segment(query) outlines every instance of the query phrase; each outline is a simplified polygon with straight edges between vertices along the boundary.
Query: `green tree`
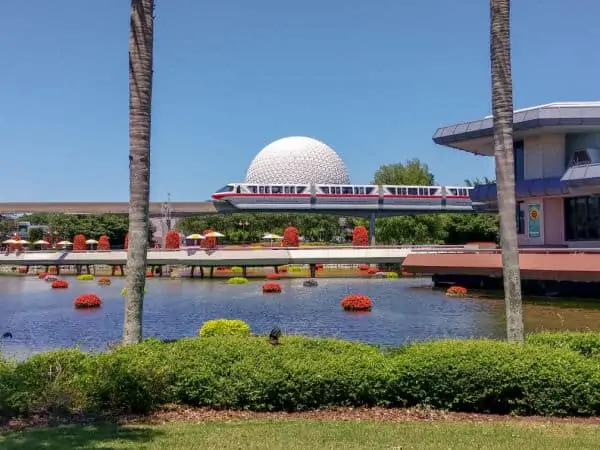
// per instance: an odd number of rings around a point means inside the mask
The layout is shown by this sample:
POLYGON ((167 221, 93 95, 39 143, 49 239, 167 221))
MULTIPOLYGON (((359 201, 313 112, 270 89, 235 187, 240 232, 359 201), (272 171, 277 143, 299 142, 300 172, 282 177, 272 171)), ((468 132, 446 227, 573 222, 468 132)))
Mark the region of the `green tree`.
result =
POLYGON ((492 107, 494 135, 494 149, 500 222, 500 236, 502 252, 503 278, 506 308, 507 337, 510 342, 524 342, 524 329, 517 233, 515 215, 516 207, 513 145, 513 92, 511 68, 510 23, 510 0, 490 0, 490 49, 492 92, 492 107))
POLYGON ((123 337, 123 344, 129 344, 140 342, 142 338, 142 318, 147 260, 149 220, 150 164, 151 114, 153 67, 153 50, 154 0, 131 0, 131 9, 129 52, 129 156, 130 178, 129 219, 129 242, 127 256, 127 272, 123 337))
POLYGON ((36 227, 32 227, 34 228, 29 228, 28 235, 28 237, 29 241, 33 242, 44 239, 44 231, 42 228, 36 227))
POLYGON ((382 185, 397 185, 401 184, 406 185, 428 186, 435 185, 435 177, 429 170, 428 166, 417 159, 412 159, 402 163, 398 163, 383 165, 375 172, 373 184, 382 185))

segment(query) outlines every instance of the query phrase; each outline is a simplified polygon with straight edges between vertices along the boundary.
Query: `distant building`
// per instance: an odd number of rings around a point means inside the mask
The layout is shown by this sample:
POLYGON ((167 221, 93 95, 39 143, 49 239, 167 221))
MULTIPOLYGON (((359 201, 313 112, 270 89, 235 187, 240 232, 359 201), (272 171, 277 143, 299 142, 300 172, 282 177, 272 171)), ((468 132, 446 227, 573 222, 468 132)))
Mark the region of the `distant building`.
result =
POLYGON ((24 239, 28 237, 31 230, 34 229, 42 229, 45 234, 49 232, 49 227, 46 225, 34 225, 27 221, 21 221, 16 223, 17 229, 15 233, 22 239, 24 239))
MULTIPOLYGON (((517 207, 516 215, 520 246, 545 246, 600 247, 600 102, 567 102, 548 104, 514 111, 514 147, 517 207)), ((432 139, 438 144, 463 150, 480 155, 493 156, 493 129, 492 116, 482 119, 439 128, 432 139)), ((484 203, 484 208, 491 211, 497 209, 496 184, 479 185, 472 193, 472 201, 484 203)))

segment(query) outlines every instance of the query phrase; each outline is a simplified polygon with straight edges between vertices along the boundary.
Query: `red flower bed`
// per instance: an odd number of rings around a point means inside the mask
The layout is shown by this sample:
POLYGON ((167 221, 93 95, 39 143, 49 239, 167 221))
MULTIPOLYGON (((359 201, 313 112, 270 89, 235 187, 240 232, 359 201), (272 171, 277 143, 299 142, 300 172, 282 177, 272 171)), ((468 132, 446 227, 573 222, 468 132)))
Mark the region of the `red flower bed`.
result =
POLYGON ((368 296, 351 294, 343 298, 340 304, 345 311, 370 311, 372 307, 372 301, 368 296))
POLYGON ((447 289, 446 294, 447 296, 458 297, 462 297, 467 295, 467 289, 463 287, 459 286, 451 286, 451 287, 447 289))
POLYGON ((268 279, 274 280, 278 280, 280 279, 280 275, 277 273, 268 273, 266 277, 268 279))
POLYGON ((73 250, 78 251, 85 251, 87 248, 86 239, 84 235, 82 234, 78 234, 74 236, 73 241, 73 250))
POLYGON ((27 273, 27 268, 25 267, 19 267, 18 266, 17 271, 19 274, 23 274, 27 273))
POLYGON ((111 282, 110 278, 103 277, 98 279, 98 284, 101 285, 110 285, 111 283, 111 282))
POLYGON ((353 229, 352 238, 352 246, 369 246, 369 241, 368 232, 364 226, 358 226, 353 229))
POLYGON ((323 264, 316 264, 315 266, 317 271, 322 270, 323 270, 324 266, 323 264))
POLYGON ((154 275, 152 271, 151 270, 147 270, 146 274, 146 278, 152 278, 154 275))
POLYGON ((362 271, 367 271, 371 268, 370 265, 366 264, 359 264, 358 267, 359 270, 362 271))
POLYGON ((267 282, 262 286, 263 293, 281 293, 282 289, 281 285, 275 282, 267 282))
POLYGON ((278 271, 282 273, 287 273, 288 271, 288 267, 286 266, 280 266, 279 268, 278 266, 278 271))
POLYGON ((378 269, 374 267, 369 267, 369 270, 368 268, 367 272, 369 275, 373 275, 377 273, 378 273, 378 269))
POLYGON ((215 268, 216 272, 225 273, 229 271, 229 268, 227 267, 219 266, 215 268))
POLYGON ((76 309, 97 308, 101 306, 102 302, 100 298, 95 294, 83 294, 79 296, 75 299, 73 304, 76 309))
POLYGON ((68 282, 64 280, 56 280, 51 283, 51 288, 57 289, 61 289, 68 288, 68 282))
POLYGON ((174 230, 169 230, 166 235, 165 238, 165 249, 179 249, 180 247, 180 236, 178 232, 174 230))
POLYGON ((283 237, 281 243, 282 247, 299 247, 299 233, 296 227, 291 226, 284 229, 283 237))
POLYGON ((39 273, 38 274, 38 278, 42 279, 47 278, 45 277, 49 274, 45 272, 41 272, 39 273))
POLYGON ((97 249, 100 250, 106 251, 110 250, 110 242, 108 236, 104 235, 102 235, 98 240, 97 249))
POLYGON ((124 249, 128 249, 129 238, 128 237, 128 232, 125 236, 124 241, 124 249))
MULTIPOLYGON (((211 249, 216 248, 217 240, 217 238, 213 237, 206 237, 205 239, 201 240, 201 247, 204 248, 211 249)), ((202 235, 206 236, 205 235, 213 232, 213 230, 209 229, 207 229, 202 232, 202 235)))

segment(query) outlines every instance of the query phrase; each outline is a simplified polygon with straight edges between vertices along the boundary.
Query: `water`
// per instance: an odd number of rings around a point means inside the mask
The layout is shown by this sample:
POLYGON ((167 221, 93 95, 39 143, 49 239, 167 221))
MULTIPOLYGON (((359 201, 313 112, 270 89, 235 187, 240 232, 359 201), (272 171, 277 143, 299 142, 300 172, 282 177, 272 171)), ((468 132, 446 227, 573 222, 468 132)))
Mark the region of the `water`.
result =
MULTIPOLYGON (((219 318, 239 318, 249 323, 254 333, 268 333, 272 327, 279 326, 285 334, 338 337, 343 339, 395 346, 411 341, 455 337, 504 337, 504 304, 502 300, 485 298, 449 298, 441 291, 432 290, 427 279, 319 279, 319 286, 315 288, 302 287, 302 279, 281 280, 283 294, 265 295, 261 292, 262 281, 253 281, 244 285, 227 285, 224 280, 149 279, 144 308, 144 335, 170 339, 196 335, 204 321, 219 318), (341 310, 339 303, 344 296, 351 293, 369 295, 373 301, 373 310, 369 313, 348 313, 341 310)), ((44 350, 75 346, 94 351, 106 349, 107 343, 120 340, 123 318, 123 298, 120 293, 125 279, 113 277, 111 286, 98 286, 95 281, 79 281, 71 277, 66 277, 70 284, 68 289, 51 289, 49 283, 33 277, 0 277, 0 333, 11 331, 13 338, 3 340, 3 353, 23 356, 44 350), (75 310, 72 305, 73 299, 82 293, 95 293, 103 299, 103 306, 96 310, 75 310)), ((600 325, 600 305, 596 303, 572 304, 545 302, 527 304, 525 308, 527 330, 552 329, 598 329, 600 325)))

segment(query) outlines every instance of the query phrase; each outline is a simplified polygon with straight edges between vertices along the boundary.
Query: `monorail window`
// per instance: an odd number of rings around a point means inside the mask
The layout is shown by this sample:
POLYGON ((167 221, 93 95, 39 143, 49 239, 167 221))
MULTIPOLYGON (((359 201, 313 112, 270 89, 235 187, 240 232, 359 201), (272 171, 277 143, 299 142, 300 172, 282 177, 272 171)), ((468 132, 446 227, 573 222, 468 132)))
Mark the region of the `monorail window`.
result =
POLYGON ((341 194, 341 187, 339 186, 332 186, 331 188, 331 192, 334 194, 339 195, 341 194))
POLYGON ((391 195, 397 195, 396 193, 396 191, 397 193, 396 188, 392 187, 389 187, 388 190, 391 195))
POLYGON ((233 192, 234 190, 234 186, 232 185, 227 185, 216 191, 220 193, 233 192))
POLYGON ((407 195, 416 196, 418 195, 418 188, 414 187, 405 188, 407 189, 407 195))
POLYGON ((341 193, 345 195, 351 194, 355 193, 353 191, 353 187, 349 186, 343 186, 341 192, 341 193))
POLYGON ((365 193, 368 194, 372 194, 374 192, 374 188, 372 187, 366 187, 365 189, 365 193))
POLYGON ((329 187, 327 186, 323 186, 322 185, 321 190, 323 193, 324 194, 329 194, 330 192, 329 187))
POLYGON ((271 193, 274 194, 279 194, 283 193, 283 189, 282 186, 271 186, 271 193))
POLYGON ((455 188, 447 188, 448 192, 451 196, 456 196, 457 194, 457 189, 455 188))
POLYGON ((268 194, 270 193, 269 186, 261 185, 259 187, 259 194, 268 194))
POLYGON ((429 196, 429 188, 425 187, 421 187, 420 189, 419 187, 419 195, 425 196, 429 196))
POLYGON ((292 186, 284 186, 284 193, 287 194, 293 194, 294 192, 294 187, 292 186))
POLYGON ((251 185, 253 186, 248 186, 247 189, 252 193, 256 194, 257 192, 257 186, 251 185))
POLYGON ((305 192, 306 188, 305 186, 296 186, 296 192, 297 194, 301 194, 305 192))

